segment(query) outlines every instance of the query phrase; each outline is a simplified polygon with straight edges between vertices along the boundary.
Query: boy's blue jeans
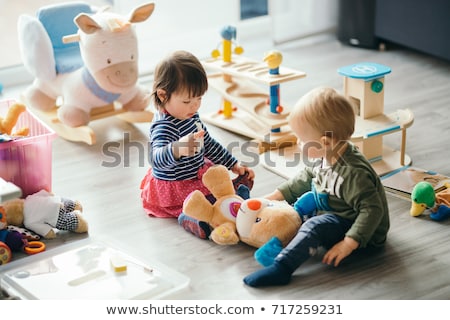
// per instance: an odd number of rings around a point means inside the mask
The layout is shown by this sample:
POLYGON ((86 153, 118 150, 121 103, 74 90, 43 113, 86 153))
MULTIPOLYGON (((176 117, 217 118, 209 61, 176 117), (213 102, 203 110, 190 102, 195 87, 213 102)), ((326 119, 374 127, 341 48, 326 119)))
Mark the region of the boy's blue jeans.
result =
POLYGON ((346 233, 354 222, 331 213, 325 213, 310 218, 301 226, 297 234, 285 248, 280 253, 275 259, 275 264, 281 264, 289 269, 293 272, 303 263, 315 253, 320 246, 330 248, 344 238, 346 233))

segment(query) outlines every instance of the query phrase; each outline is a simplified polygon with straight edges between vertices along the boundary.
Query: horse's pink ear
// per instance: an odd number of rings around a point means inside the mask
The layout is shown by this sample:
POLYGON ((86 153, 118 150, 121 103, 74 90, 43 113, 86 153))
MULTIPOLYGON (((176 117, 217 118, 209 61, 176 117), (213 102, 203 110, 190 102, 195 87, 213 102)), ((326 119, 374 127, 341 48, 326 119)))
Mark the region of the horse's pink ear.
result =
POLYGON ((131 12, 130 16, 131 17, 127 20, 132 23, 142 22, 148 19, 154 11, 155 5, 154 3, 147 3, 136 8, 131 12))
POLYGON ((95 32, 100 29, 101 29, 101 26, 96 23, 89 15, 82 13, 78 15, 77 15, 74 20, 75 24, 84 32, 87 34, 91 34, 95 32))

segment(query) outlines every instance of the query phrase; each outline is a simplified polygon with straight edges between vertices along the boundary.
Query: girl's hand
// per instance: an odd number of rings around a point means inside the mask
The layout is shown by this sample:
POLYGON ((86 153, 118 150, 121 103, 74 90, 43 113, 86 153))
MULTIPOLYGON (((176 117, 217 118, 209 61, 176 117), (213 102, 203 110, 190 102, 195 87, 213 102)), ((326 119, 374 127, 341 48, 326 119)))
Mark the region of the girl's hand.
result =
POLYGON ((183 156, 189 157, 194 155, 199 152, 202 146, 202 140, 206 131, 201 130, 194 133, 189 134, 181 138, 177 141, 172 144, 172 149, 175 159, 178 159, 183 156))
POLYGON ((231 169, 232 172, 237 175, 243 175, 246 173, 248 173, 248 179, 250 180, 254 180, 255 174, 253 170, 253 169, 250 168, 245 166, 241 166, 240 164, 236 163, 231 169))

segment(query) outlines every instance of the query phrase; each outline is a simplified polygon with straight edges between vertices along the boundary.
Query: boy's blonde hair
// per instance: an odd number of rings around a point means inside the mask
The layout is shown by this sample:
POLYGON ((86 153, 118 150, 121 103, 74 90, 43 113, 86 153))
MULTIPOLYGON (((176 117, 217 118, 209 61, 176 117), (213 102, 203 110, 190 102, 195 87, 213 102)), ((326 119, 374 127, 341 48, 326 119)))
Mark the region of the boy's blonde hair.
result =
POLYGON ((328 136, 338 141, 350 139, 354 131, 355 123, 355 115, 353 107, 350 101, 345 97, 332 88, 325 87, 321 87, 312 90, 306 94, 297 102, 289 116, 289 123, 293 130, 301 124, 297 124, 302 120, 306 121, 323 136, 328 136))

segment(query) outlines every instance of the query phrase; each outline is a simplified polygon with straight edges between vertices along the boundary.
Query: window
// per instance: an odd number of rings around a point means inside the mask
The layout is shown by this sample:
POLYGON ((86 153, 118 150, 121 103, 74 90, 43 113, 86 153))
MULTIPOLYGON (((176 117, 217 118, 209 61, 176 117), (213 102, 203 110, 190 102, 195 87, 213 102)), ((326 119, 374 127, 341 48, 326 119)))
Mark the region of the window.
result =
POLYGON ((268 0, 240 0, 240 19, 243 20, 259 17, 263 16, 268 15, 268 0))

